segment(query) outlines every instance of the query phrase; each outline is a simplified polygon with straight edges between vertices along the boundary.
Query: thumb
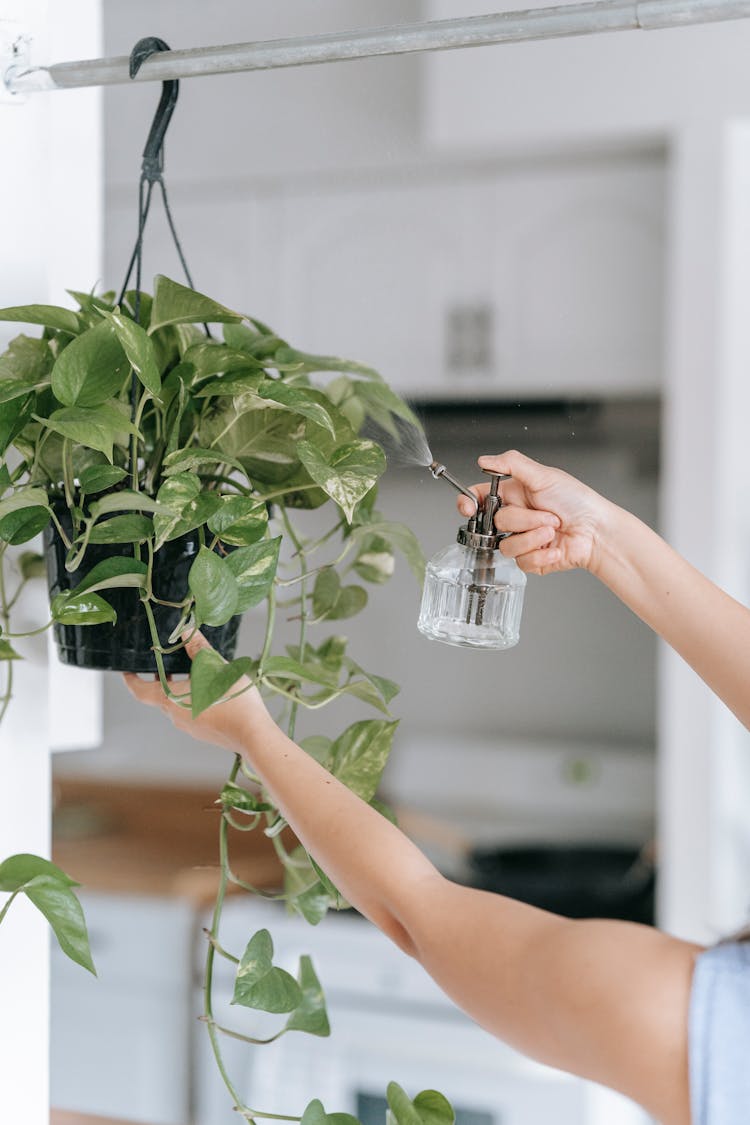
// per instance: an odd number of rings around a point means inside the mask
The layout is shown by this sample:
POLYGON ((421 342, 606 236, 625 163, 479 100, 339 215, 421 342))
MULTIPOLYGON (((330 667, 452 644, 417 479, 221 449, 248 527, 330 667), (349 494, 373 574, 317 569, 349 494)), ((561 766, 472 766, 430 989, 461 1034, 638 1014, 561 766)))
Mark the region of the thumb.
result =
POLYGON ((191 659, 194 659, 198 651, 203 649, 213 651, 213 647, 197 627, 188 625, 183 632, 182 637, 187 652, 191 659))

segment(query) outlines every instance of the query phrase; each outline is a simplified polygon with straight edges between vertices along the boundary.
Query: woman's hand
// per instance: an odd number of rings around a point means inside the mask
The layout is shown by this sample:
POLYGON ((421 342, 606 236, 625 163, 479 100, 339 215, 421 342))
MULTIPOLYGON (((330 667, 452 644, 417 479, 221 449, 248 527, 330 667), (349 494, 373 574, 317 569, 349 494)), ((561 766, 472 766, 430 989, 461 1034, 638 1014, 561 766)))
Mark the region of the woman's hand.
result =
MULTIPOLYGON (((246 753, 250 733, 266 723, 275 726, 257 689, 244 677, 232 688, 233 693, 246 686, 247 690, 233 698, 217 702, 196 718, 192 718, 189 703, 176 701, 166 695, 158 679, 151 681, 141 679, 137 675, 129 673, 124 676, 128 689, 135 698, 148 705, 159 707, 178 729, 197 739, 229 750, 237 754, 246 753)), ((186 643, 186 649, 192 660, 199 650, 213 648, 200 632, 194 631, 186 643)), ((171 681, 173 695, 189 700, 190 686, 188 681, 171 681)))
MULTIPOLYGON (((506 557, 515 558, 520 568, 528 573, 545 574, 581 567, 596 572, 602 536, 614 505, 578 480, 561 470, 545 466, 516 451, 510 451, 499 455, 479 457, 479 467, 498 473, 508 473, 513 478, 502 483, 503 505, 495 515, 497 530, 514 533, 501 543, 500 550, 506 557)), ((462 496, 458 502, 459 509, 466 517, 473 514, 470 502, 462 496)), ((489 483, 485 482, 471 487, 480 499, 489 491, 489 483)))

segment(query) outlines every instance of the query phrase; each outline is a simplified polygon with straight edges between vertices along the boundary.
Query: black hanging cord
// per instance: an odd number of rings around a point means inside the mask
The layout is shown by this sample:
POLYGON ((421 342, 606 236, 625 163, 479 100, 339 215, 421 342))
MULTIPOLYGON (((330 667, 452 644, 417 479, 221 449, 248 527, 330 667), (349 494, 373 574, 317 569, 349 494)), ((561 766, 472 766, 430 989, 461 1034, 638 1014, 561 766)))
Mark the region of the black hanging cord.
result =
MULTIPOLYGON (((179 95, 179 83, 176 79, 162 82, 162 94, 144 147, 139 188, 138 217, 138 233, 118 302, 121 306, 134 266, 136 267, 135 320, 139 321, 140 305, 143 238, 155 182, 159 185, 170 231, 186 278, 190 287, 194 288, 192 278, 179 240, 169 204, 163 176, 164 162, 164 139, 179 95)), ((144 61, 153 54, 171 49, 165 41, 156 37, 146 37, 137 42, 130 55, 129 70, 131 79, 135 77, 144 61)))
MULTIPOLYGON (((138 193, 138 233, 117 304, 122 305, 132 273, 135 266, 135 294, 133 312, 136 323, 140 323, 143 243, 146 224, 150 208, 154 184, 159 185, 170 232, 189 286, 194 289, 192 278, 179 240, 169 204, 163 176, 164 164, 164 139, 179 95, 179 83, 176 79, 162 82, 162 92, 148 136, 143 154, 138 193)), ((131 79, 135 77, 144 61, 153 54, 171 49, 165 41, 156 37, 146 37, 137 42, 130 55, 129 72, 131 79)), ((137 377, 133 371, 130 397, 131 421, 135 422, 137 411, 138 387, 137 377)), ((131 463, 128 467, 132 472, 135 453, 131 447, 131 463)), ((204 325, 207 336, 212 337, 208 325, 204 325)))

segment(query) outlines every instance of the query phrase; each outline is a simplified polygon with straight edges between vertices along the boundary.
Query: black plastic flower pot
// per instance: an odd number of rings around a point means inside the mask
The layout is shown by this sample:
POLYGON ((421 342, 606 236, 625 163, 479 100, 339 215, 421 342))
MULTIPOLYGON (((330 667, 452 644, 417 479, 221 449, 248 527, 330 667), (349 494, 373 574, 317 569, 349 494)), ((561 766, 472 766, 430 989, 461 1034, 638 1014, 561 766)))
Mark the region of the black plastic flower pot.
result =
MULTIPOLYGON (((112 605, 118 617, 115 624, 72 625, 54 624, 54 634, 59 657, 63 663, 83 668, 147 673, 157 671, 149 623, 137 588, 109 588, 100 593, 112 605)), ((44 535, 50 601, 58 594, 73 590, 96 564, 113 557, 134 557, 134 547, 129 544, 89 545, 80 568, 71 573, 65 570, 67 550, 55 526, 51 523, 44 535)), ((154 554, 153 591, 155 598, 179 604, 188 593, 188 573, 201 544, 196 531, 166 543, 154 554)), ((203 626, 202 632, 224 658, 231 660, 234 656, 240 619, 238 614, 221 626, 203 626)), ((150 602, 161 644, 167 646, 169 637, 180 621, 181 611, 177 608, 150 602)), ((191 660, 183 648, 174 652, 162 654, 166 674, 189 673, 191 660)), ((55 506, 56 514, 67 534, 73 532, 67 507, 55 506)))

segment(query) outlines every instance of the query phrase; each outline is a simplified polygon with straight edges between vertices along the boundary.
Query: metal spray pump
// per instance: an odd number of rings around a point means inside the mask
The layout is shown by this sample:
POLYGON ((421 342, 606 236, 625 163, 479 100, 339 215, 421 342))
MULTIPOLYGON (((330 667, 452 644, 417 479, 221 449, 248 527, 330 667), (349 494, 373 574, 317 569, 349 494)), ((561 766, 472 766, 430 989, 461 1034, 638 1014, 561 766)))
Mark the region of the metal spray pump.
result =
POLYGON ((466 525, 459 527, 456 542, 436 554, 427 565, 418 629, 429 638, 458 646, 494 650, 508 649, 518 643, 526 576, 514 561, 499 553, 499 545, 505 534, 495 530, 494 517, 502 502, 499 492, 500 482, 511 478, 507 475, 487 472, 491 479, 489 492, 481 503, 473 493, 454 478, 443 465, 433 461, 428 467, 435 479, 443 479, 474 502, 475 512, 466 525))

